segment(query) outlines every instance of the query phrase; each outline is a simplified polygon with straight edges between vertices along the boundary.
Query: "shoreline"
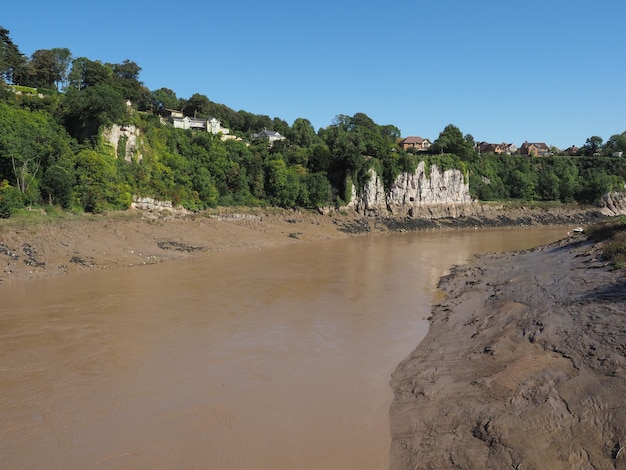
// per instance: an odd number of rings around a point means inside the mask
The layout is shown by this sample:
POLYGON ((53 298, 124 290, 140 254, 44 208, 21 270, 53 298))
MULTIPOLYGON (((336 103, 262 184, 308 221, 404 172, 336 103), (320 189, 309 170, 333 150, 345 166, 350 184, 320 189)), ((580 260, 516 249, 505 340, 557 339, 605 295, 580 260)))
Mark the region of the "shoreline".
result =
MULTIPOLYGON (((448 297, 433 307, 429 333, 393 373, 391 383, 395 397, 390 410, 391 436, 390 469, 433 468, 604 468, 626 468, 626 409, 621 405, 626 394, 626 353, 622 345, 626 343, 626 285, 621 271, 611 271, 600 261, 596 248, 580 235, 547 246, 521 252, 480 255, 473 264, 454 267, 438 284, 448 297)), ((111 269, 159 263, 209 254, 241 252, 317 240, 330 240, 377 233, 553 225, 574 227, 606 219, 598 210, 550 210, 518 208, 458 218, 428 219, 364 217, 352 211, 323 216, 317 212, 261 209, 238 212, 234 209, 189 215, 134 210, 121 213, 0 224, 0 287, 30 280, 100 269, 111 269)))
POLYGON ((44 216, 34 220, 16 220, 0 221, 0 286, 19 281, 98 269, 110 269, 159 263, 204 254, 258 249, 316 240, 340 239, 364 234, 414 231, 550 225, 583 225, 607 218, 597 209, 532 209, 516 208, 479 210, 473 215, 451 218, 365 217, 353 211, 341 211, 327 216, 317 212, 276 209, 222 209, 196 214, 179 214, 166 211, 150 211, 134 209, 118 213, 75 216, 56 219, 44 216))
POLYGON ((626 391, 626 284, 623 271, 610 270, 600 258, 598 248, 583 236, 576 236, 546 246, 521 252, 482 255, 472 265, 458 266, 440 280, 439 287, 446 293, 446 299, 433 307, 429 332, 415 350, 394 371, 391 382, 395 397, 390 411, 392 442, 390 457, 392 469, 507 468, 549 468, 553 469, 586 468, 626 468, 626 408, 622 405, 626 391))

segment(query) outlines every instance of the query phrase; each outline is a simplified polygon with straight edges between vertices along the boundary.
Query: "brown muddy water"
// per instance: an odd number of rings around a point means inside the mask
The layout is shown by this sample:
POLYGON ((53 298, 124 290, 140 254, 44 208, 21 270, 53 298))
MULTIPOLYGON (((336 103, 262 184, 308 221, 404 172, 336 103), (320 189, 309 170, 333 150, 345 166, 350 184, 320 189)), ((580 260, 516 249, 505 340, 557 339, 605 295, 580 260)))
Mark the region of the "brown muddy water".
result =
POLYGON ((436 283, 451 265, 468 262, 477 252, 522 249, 554 241, 566 235, 566 228, 545 228, 398 234, 313 243, 229 255, 216 255, 148 267, 95 272, 0 287, 0 467, 10 469, 377 469, 388 468, 389 435, 388 412, 393 395, 388 382, 396 365, 413 350, 427 331, 430 305, 437 297, 436 283))

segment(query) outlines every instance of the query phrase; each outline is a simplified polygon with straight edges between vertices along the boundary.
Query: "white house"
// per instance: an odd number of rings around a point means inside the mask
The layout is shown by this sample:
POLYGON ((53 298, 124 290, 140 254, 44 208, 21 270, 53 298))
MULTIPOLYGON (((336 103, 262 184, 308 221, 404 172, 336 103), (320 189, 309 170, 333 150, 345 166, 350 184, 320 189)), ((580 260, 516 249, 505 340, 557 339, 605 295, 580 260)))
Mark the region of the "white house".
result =
POLYGON ((276 141, 285 140, 286 138, 279 133, 275 131, 264 129, 263 131, 257 134, 252 135, 253 139, 263 140, 267 140, 270 144, 276 141))
POLYGON ((229 134, 229 129, 221 127, 221 121, 220 121, 214 117, 208 119, 183 116, 182 112, 171 110, 164 110, 163 114, 175 128, 184 129, 201 130, 209 132, 215 135, 220 133, 224 135, 229 134))

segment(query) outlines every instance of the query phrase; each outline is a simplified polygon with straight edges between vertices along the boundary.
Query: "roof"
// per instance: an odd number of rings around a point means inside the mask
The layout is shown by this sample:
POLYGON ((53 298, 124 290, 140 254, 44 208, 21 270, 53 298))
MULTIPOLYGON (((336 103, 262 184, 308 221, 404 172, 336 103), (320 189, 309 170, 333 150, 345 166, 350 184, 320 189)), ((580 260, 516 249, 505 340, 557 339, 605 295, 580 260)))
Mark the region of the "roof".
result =
POLYGON ((261 138, 265 137, 268 138, 273 137, 279 139, 284 139, 284 136, 283 136, 279 133, 275 131, 264 129, 264 130, 257 134, 252 135, 255 138, 261 138))
POLYGON ((535 146, 536 147, 540 150, 549 150, 549 149, 548 145, 543 142, 527 142, 527 141, 522 144, 522 148, 527 148, 531 146, 535 146))
POLYGON ((420 144, 427 140, 419 136, 408 136, 410 137, 406 137, 402 142, 408 144, 420 144))

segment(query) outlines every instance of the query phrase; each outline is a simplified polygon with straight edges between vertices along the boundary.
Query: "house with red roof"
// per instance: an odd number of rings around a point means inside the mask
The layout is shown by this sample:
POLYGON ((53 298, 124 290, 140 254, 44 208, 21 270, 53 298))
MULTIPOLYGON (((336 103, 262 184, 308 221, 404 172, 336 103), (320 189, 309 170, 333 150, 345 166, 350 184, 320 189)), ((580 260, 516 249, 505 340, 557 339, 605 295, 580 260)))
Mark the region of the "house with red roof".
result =
POLYGON ((431 142, 427 139, 417 136, 409 136, 402 140, 399 144, 402 149, 405 150, 412 149, 410 148, 416 149, 419 151, 423 151, 427 150, 431 146, 431 142))

